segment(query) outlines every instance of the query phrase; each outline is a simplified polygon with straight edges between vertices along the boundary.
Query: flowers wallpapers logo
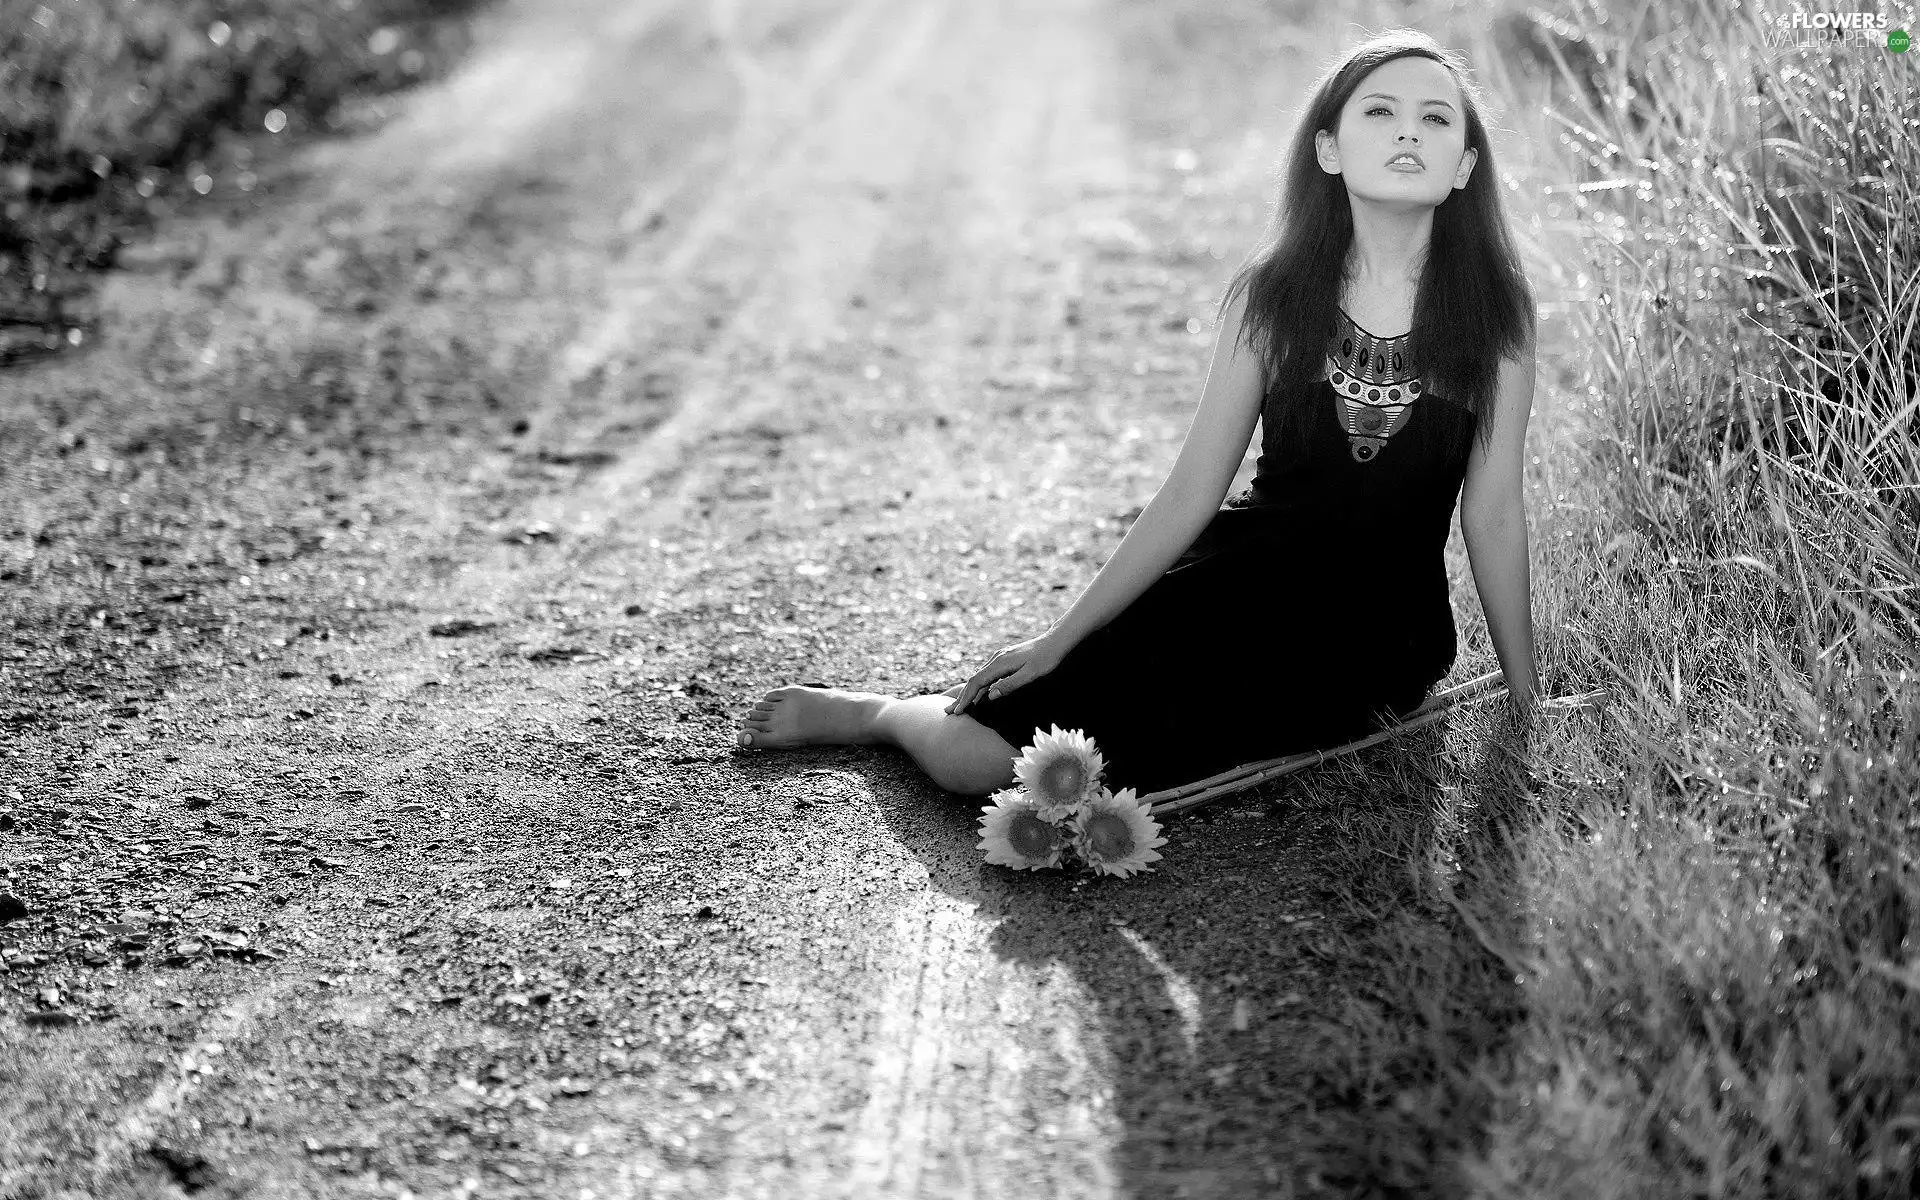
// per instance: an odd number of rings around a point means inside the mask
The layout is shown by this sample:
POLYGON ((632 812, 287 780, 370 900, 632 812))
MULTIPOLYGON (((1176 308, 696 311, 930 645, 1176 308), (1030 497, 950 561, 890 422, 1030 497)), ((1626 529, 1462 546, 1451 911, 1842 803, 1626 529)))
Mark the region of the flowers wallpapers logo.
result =
MULTIPOLYGON (((1797 10, 1790 12, 1779 12, 1762 18, 1761 40, 1764 47, 1771 51, 1812 49, 1817 46, 1852 43, 1871 48, 1882 48, 1893 53, 1905 53, 1911 43, 1907 30, 1896 26, 1894 17, 1885 12, 1859 10, 1814 12, 1797 10)), ((1901 19, 1910 23, 1913 17, 1912 10, 1895 9, 1901 19)))

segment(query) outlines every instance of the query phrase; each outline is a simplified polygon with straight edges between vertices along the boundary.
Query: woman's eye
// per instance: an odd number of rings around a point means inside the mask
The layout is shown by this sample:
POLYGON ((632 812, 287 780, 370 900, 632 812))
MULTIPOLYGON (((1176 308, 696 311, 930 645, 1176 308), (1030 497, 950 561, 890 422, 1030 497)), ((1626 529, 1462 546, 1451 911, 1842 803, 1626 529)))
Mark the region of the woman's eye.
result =
MULTIPOLYGON (((1373 115, 1383 113, 1391 115, 1390 109, 1382 105, 1366 110, 1365 115, 1373 115)), ((1443 126, 1451 124, 1445 117, 1437 113, 1427 113, 1428 119, 1434 120, 1443 126)))

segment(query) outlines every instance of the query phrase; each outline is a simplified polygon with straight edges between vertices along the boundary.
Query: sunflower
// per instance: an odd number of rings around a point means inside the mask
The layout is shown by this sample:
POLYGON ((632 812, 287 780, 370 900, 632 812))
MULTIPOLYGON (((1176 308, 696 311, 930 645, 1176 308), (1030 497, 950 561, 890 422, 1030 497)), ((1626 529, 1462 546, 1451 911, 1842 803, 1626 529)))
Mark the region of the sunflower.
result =
POLYGON ((1015 788, 993 793, 993 803, 982 808, 980 848, 985 852, 985 862, 1019 869, 1039 869, 1057 866, 1072 837, 1068 831, 1042 818, 1038 807, 1015 788))
POLYGON ((1139 802, 1132 787, 1115 794, 1102 790, 1080 812, 1073 823, 1075 851, 1097 873, 1126 877, 1136 872, 1151 869, 1146 865, 1162 858, 1156 849, 1166 842, 1148 807, 1139 802))
POLYGON ((1055 724, 1050 732, 1035 731, 1035 739, 1014 762, 1015 773, 1030 801, 1036 805, 1043 820, 1058 822, 1071 818, 1098 792, 1105 764, 1093 741, 1081 730, 1065 731, 1055 724))

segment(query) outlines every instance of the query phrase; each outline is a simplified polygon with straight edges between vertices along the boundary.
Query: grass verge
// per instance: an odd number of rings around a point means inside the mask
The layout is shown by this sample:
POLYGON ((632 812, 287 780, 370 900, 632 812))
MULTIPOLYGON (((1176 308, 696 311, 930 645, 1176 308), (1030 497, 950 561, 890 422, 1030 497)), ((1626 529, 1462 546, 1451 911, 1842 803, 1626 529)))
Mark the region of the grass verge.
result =
POLYGON ((1920 103, 1910 59, 1871 39, 1787 42, 1775 15, 1698 0, 1662 6, 1581 0, 1556 18, 1534 13, 1492 27, 1470 53, 1483 71, 1530 59, 1542 69, 1497 81, 1527 139, 1557 161, 1542 215, 1549 240, 1574 248, 1560 292, 1572 338, 1572 405, 1536 464, 1536 617, 1545 683, 1555 693, 1611 688, 1605 713, 1533 749, 1538 797, 1490 814, 1499 832, 1473 833, 1451 871, 1428 870, 1346 949, 1407 981, 1340 1033, 1344 1087, 1369 1093, 1402 1129, 1391 1145, 1337 1125, 1315 1130, 1329 1172, 1421 1192, 1522 1198, 1912 1196, 1920 1131, 1920 817, 1920 660, 1920 370, 1914 329, 1920 325, 1920 103))

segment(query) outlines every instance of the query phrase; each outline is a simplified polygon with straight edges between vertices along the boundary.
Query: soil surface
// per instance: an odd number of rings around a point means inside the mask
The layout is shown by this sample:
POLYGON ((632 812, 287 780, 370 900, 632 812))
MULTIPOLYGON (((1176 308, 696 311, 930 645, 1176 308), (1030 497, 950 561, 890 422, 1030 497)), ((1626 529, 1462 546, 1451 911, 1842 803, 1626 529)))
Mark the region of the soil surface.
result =
MULTIPOLYGON (((1480 787, 1460 728, 1173 821, 1158 871, 1131 881, 1017 873, 980 863, 975 802, 941 792, 893 749, 737 750, 737 717, 777 683, 830 683, 912 695, 958 684, 993 646, 1043 630, 1094 572, 1169 469, 1202 384, 1221 287, 1264 224, 1288 112, 1337 30, 1325 5, 1127 1, 787 0, 773 4, 527 0, 484 19, 472 60, 369 132, 256 159, 252 195, 188 208, 103 289, 103 332, 89 350, 0 378, 0 1004, 0 1194, 9 1197, 1233 1196, 1373 1192, 1444 1094, 1355 1082, 1341 1030, 1381 1019, 1397 984, 1364 955, 1354 891, 1438 868, 1385 840, 1480 787)), ((1475 606, 1462 592, 1459 680, 1491 669, 1475 606)))

